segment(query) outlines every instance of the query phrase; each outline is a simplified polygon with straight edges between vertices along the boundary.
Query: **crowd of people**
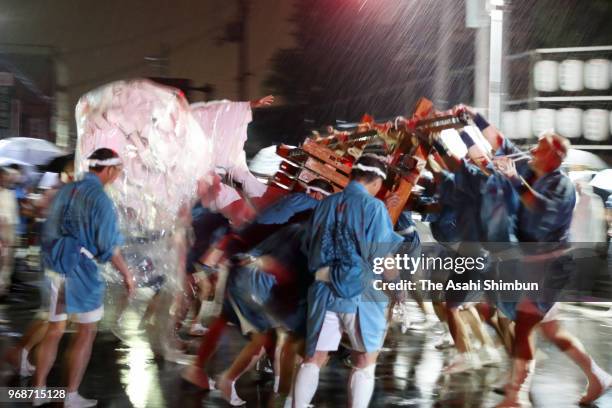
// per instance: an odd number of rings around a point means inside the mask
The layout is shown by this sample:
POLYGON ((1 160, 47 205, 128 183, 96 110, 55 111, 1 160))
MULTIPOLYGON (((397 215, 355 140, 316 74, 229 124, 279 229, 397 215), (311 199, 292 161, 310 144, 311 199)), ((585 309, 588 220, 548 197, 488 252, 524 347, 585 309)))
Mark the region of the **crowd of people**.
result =
MULTIPOLYGON (((408 177, 425 192, 409 203, 394 226, 385 205, 398 200, 392 192, 381 199, 377 197, 389 173, 389 157, 382 142, 365 151, 353 164, 348 185, 339 192, 325 179, 310 180, 302 192, 291 192, 259 206, 216 174, 198 189, 198 199, 187 217, 194 233, 181 282, 184 295, 176 298, 173 327, 174 337, 183 332, 202 338, 196 361, 181 373, 184 380, 202 389, 218 388, 229 404, 237 406, 245 404, 238 394, 235 383, 262 358, 271 361, 274 374, 274 391, 283 397, 285 407, 309 407, 317 390, 320 373, 334 351, 349 349, 351 370, 347 382, 348 404, 352 407, 368 407, 374 390, 377 359, 385 341, 393 312, 407 301, 405 292, 376 290, 374 281, 396 282, 403 276, 395 267, 386 268, 380 275, 373 272, 374 259, 404 254, 417 257, 426 250, 414 222, 416 213, 429 222, 438 257, 484 257, 487 268, 517 268, 551 280, 554 288, 561 290, 569 278, 559 271, 572 262, 569 233, 576 202, 575 185, 560 168, 570 146, 566 139, 552 132, 544 134, 530 153, 522 152, 486 119, 468 106, 455 106, 454 113, 466 112, 493 149, 486 152, 466 131, 459 134, 468 151, 467 157, 457 157, 440 137, 432 137, 428 161, 415 167, 408 177), (207 374, 207 366, 225 330, 230 324, 236 326, 247 341, 230 366, 213 381, 207 374), (488 243, 524 243, 519 263, 500 260, 488 243), (221 292, 222 309, 205 328, 200 318, 201 301, 208 299, 221 292), (228 205, 218 205, 221 194, 231 188, 240 199, 228 205), (191 309, 194 317, 188 328, 184 328, 191 309), (432 177, 420 177, 424 165, 432 177), (529 153, 529 160, 515 160, 529 153)), ((91 354, 98 323, 104 314, 104 283, 97 264, 110 262, 120 274, 129 296, 135 289, 133 274, 121 255, 123 240, 115 207, 103 188, 121 176, 125 159, 109 148, 98 148, 87 158, 89 171, 79 181, 71 181, 72 174, 54 187, 45 205, 40 244, 45 274, 49 282, 48 309, 38 317, 7 357, 21 376, 32 376, 32 386, 44 387, 69 319, 77 328, 69 351, 66 407, 96 406, 96 402, 77 393, 91 354)), ((580 404, 592 404, 612 386, 612 376, 592 359, 578 339, 561 326, 556 297, 539 298, 526 294, 508 302, 467 290, 426 294, 411 294, 429 317, 434 315, 446 325, 450 338, 446 343, 458 351, 441 372, 448 376, 501 362, 507 354, 511 367, 498 408, 527 407, 535 363, 534 333, 537 329, 582 369, 588 382, 580 404), (492 339, 488 325, 500 339, 492 339)), ((16 202, 7 194, 12 172, 2 169, 2 277, 6 282, 11 261, 6 249, 14 246, 14 232, 18 219, 16 202)), ((451 270, 446 278, 468 282, 475 277, 469 273, 455 274, 451 270)), ((34 407, 49 402, 42 398, 34 400, 34 407)))

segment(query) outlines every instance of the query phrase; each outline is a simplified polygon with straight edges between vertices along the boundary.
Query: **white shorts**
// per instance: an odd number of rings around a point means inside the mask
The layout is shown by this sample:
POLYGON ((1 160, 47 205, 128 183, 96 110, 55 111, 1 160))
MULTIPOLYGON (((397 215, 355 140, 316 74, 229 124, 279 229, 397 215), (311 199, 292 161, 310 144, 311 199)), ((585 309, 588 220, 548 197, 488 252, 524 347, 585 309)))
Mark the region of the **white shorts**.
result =
POLYGON ((553 321, 558 319, 559 315, 559 306, 558 308, 559 303, 554 303, 554 304, 548 311, 544 316, 541 322, 541 323, 545 323, 553 321))
POLYGON ((64 291, 65 277, 53 271, 46 271, 46 274, 51 283, 49 296, 50 296, 48 319, 49 322, 57 322, 69 320, 80 324, 94 323, 100 321, 104 312, 104 307, 103 305, 96 309, 91 311, 80 313, 73 313, 69 316, 65 311, 65 295, 64 291))
POLYGON ((243 335, 247 335, 251 333, 257 333, 258 331, 244 316, 241 312, 238 306, 232 298, 231 296, 228 297, 233 309, 239 320, 240 326, 241 331, 243 335))
POLYGON ((359 352, 366 352, 361 334, 358 317, 356 313, 339 313, 326 311, 323 324, 317 342, 316 351, 337 351, 342 337, 342 333, 346 332, 350 341, 352 350, 359 352))

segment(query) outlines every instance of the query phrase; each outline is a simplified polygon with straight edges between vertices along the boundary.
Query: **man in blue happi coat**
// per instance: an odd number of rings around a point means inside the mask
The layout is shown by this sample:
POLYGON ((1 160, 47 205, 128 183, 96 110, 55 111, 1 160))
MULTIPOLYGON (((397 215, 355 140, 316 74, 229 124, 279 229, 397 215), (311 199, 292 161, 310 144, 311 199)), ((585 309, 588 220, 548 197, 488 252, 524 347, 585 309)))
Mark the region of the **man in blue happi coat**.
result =
MULTIPOLYGON (((96 405, 98 401, 86 399, 78 394, 78 389, 91 354, 91 349, 96 333, 97 322, 103 317, 104 283, 95 261, 102 263, 110 261, 122 275, 129 295, 134 291, 133 278, 118 248, 124 240, 119 230, 115 207, 103 188, 110 184, 122 173, 122 162, 117 153, 109 149, 101 148, 92 153, 89 159, 89 171, 82 180, 65 185, 56 195, 43 229, 42 242, 42 254, 50 287, 49 328, 40 346, 33 382, 34 387, 45 387, 47 376, 56 358, 58 345, 63 335, 68 317, 77 325, 76 336, 68 352, 71 357, 69 362, 66 407, 87 407, 96 405)), ((42 399, 34 402, 35 406, 48 402, 42 399)))
MULTIPOLYGON (((520 199, 517 215, 516 237, 523 245, 523 258, 520 266, 523 273, 535 276, 544 276, 543 288, 553 290, 553 300, 540 293, 538 298, 525 295, 517 302, 515 310, 511 310, 516 324, 516 335, 513 353, 512 376, 506 387, 506 398, 497 406, 501 408, 527 405, 531 378, 533 373, 535 348, 533 338, 534 329, 539 327, 546 338, 552 342, 580 367, 588 379, 588 386, 580 402, 581 406, 591 404, 612 386, 612 377, 596 364, 578 339, 562 328, 555 314, 554 299, 569 277, 569 271, 573 261, 568 249, 569 230, 576 201, 575 189, 569 177, 562 172, 560 167, 569 150, 569 141, 558 134, 549 131, 541 136, 536 146, 530 150, 532 157, 527 163, 517 163, 509 157, 501 158, 496 164, 497 170, 509 180, 520 199)), ((500 150, 505 155, 522 153, 519 149, 481 116, 468 107, 461 106, 473 119, 495 150, 500 150)))
POLYGON ((386 314, 388 300, 385 294, 374 289, 372 283, 377 277, 373 272, 372 266, 374 258, 383 257, 395 251, 404 239, 395 232, 384 203, 374 197, 381 187, 386 175, 386 163, 372 157, 361 157, 353 166, 350 182, 342 192, 332 195, 318 204, 308 224, 303 244, 303 249, 308 259, 308 268, 315 276, 315 280, 309 289, 305 359, 297 374, 294 386, 293 406, 303 408, 309 404, 318 386, 319 372, 326 360, 329 352, 337 350, 343 331, 350 338, 354 368, 349 379, 349 405, 355 407, 366 407, 369 403, 374 387, 374 375, 376 359, 383 342, 387 323, 386 314))

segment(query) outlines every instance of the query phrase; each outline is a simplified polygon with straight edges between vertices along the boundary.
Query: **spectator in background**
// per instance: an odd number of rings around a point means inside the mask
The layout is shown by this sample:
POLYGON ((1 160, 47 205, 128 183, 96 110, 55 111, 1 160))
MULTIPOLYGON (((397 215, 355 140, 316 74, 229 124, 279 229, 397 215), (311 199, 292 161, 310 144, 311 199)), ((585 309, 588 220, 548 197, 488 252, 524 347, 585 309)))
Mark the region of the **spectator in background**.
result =
POLYGON ((17 200, 18 206, 18 221, 15 227, 16 242, 16 246, 19 246, 21 241, 18 239, 24 237, 27 233, 27 215, 23 212, 24 205, 27 205, 26 200, 28 191, 27 190, 27 179, 20 165, 16 164, 12 164, 10 167, 12 171, 11 178, 11 188, 17 200))
POLYGON ((0 269, 0 296, 4 294, 8 289, 13 267, 13 262, 14 248, 16 241, 16 228, 19 222, 19 212, 17 199, 14 193, 10 188, 16 175, 14 170, 10 168, 1 168, 0 171, 0 269))

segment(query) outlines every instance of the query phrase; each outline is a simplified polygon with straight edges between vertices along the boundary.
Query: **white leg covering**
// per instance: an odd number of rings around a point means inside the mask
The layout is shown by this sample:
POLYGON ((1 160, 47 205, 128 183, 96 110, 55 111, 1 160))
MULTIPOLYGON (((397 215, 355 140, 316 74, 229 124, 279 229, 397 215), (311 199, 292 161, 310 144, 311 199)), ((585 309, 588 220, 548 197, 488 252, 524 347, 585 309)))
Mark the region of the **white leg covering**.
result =
POLYGON ((320 369, 315 363, 306 363, 301 365, 295 379, 293 402, 293 408, 306 408, 310 403, 315 393, 318 386, 320 369))
POLYGON ((29 363, 28 358, 29 353, 27 352, 29 351, 22 347, 21 356, 19 374, 23 377, 27 377, 33 375, 36 367, 29 363))
POLYGON ((610 375, 604 370, 591 358, 590 360, 591 362, 591 371, 595 377, 596 376, 600 381, 604 382, 609 381, 610 375))
POLYGON ((354 408, 367 408, 373 393, 375 381, 375 377, 374 374, 376 365, 372 364, 364 368, 358 369, 353 369, 349 378, 349 407, 354 408))

